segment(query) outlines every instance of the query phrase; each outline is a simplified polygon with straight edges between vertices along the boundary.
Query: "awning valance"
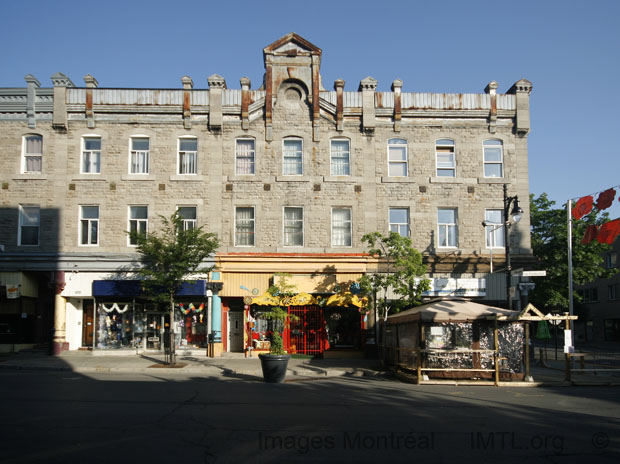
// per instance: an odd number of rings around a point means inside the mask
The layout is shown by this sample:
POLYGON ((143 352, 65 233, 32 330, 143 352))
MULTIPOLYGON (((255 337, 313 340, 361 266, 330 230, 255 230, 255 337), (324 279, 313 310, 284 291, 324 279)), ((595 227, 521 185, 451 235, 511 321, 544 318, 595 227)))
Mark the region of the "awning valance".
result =
MULTIPOLYGON (((142 281, 138 280, 95 280, 92 284, 92 294, 94 298, 146 298, 147 296, 142 288, 142 281)), ((179 290, 175 295, 177 297, 197 297, 206 298, 207 282, 204 280, 197 280, 193 282, 184 282, 179 290)))

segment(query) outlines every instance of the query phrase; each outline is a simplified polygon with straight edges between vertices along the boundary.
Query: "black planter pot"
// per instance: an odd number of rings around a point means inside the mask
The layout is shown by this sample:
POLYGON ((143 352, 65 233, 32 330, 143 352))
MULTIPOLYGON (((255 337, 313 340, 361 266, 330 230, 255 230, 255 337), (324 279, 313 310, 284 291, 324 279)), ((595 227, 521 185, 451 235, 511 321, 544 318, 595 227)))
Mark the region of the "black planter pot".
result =
POLYGON ((290 358, 290 355, 259 354, 264 380, 269 383, 279 383, 283 382, 286 375, 287 366, 290 358))

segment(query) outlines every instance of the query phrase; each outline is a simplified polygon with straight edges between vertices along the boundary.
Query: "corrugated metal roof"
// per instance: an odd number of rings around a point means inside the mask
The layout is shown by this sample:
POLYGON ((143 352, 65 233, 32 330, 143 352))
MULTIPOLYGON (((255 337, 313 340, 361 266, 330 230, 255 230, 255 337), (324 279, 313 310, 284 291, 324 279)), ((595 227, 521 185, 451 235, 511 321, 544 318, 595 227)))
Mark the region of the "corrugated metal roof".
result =
POLYGON ((239 89, 224 89, 222 97, 222 106, 240 106, 242 97, 242 91, 239 89))
POLYGON ((343 92, 343 107, 362 107, 362 92, 343 92))
POLYGON ((337 92, 335 91, 322 91, 324 92, 320 92, 320 97, 327 102, 335 106, 337 103, 337 92))

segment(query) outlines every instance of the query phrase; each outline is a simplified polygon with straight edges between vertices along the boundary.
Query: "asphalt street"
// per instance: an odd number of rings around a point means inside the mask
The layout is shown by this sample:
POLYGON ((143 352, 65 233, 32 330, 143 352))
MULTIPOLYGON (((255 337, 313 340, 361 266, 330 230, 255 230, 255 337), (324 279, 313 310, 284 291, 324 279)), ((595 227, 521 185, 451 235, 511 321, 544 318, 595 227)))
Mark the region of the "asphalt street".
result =
POLYGON ((219 378, 146 374, 80 374, 72 372, 0 371, 2 459, 3 463, 107 463, 144 462, 220 463, 405 462, 472 462, 583 463, 614 463, 620 461, 620 387, 549 387, 529 388, 411 385, 389 378, 347 377, 293 381, 281 384, 266 384, 259 380, 237 376, 219 378))

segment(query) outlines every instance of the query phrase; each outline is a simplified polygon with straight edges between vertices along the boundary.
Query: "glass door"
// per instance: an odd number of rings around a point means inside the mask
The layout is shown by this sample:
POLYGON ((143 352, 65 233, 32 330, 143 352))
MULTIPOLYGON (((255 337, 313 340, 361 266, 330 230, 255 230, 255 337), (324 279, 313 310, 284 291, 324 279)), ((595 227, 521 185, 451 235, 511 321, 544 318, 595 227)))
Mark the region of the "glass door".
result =
POLYGON ((164 314, 160 313, 146 312, 146 350, 163 350, 164 334, 164 314))

